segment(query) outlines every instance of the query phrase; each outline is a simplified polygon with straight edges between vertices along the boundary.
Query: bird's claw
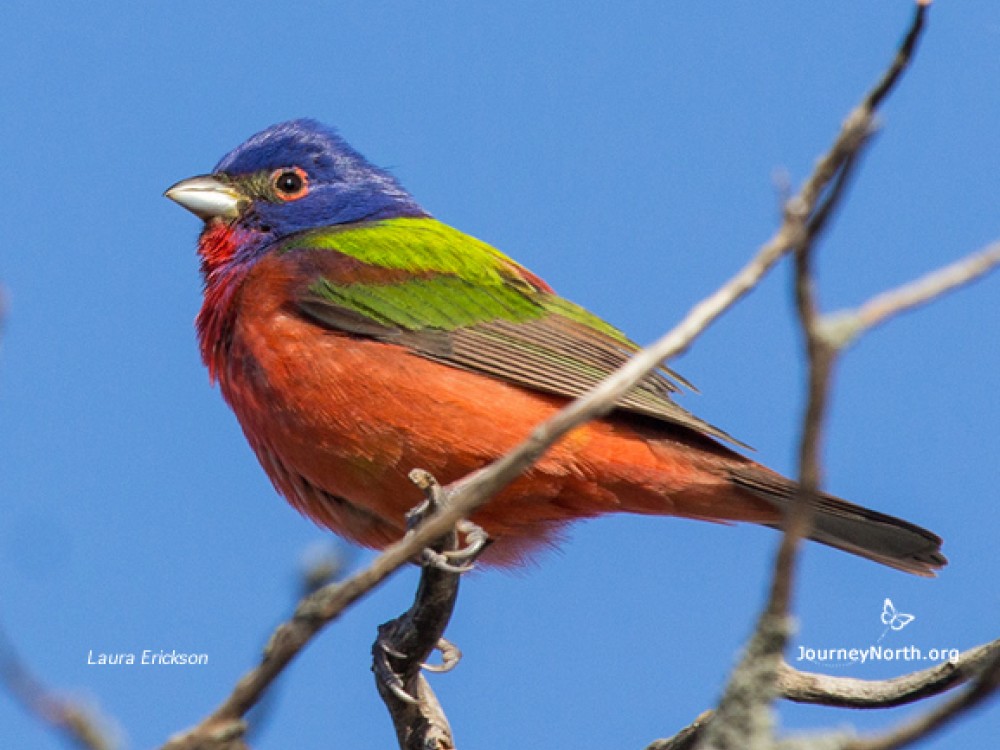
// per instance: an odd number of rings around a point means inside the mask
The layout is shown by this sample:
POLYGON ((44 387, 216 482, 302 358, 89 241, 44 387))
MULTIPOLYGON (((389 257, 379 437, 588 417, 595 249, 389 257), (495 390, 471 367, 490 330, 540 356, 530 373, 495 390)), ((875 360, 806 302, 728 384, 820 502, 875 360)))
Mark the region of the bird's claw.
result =
MULTIPOLYGON (((419 704, 419 700, 406 691, 404 681, 391 665, 389 658, 405 659, 407 656, 380 639, 376 645, 376 653, 373 662, 373 669, 377 679, 389 689, 395 697, 408 704, 413 705, 419 704)), ((442 659, 440 664, 421 663, 421 668, 437 673, 444 673, 452 670, 460 662, 462 655, 460 649, 451 642, 441 637, 435 647, 440 652, 442 659)))
POLYGON ((405 659, 407 655, 403 652, 394 648, 383 641, 379 641, 378 645, 383 654, 398 659, 405 659))
POLYGON ((469 572, 474 569, 473 565, 454 564, 449 561, 449 556, 445 553, 438 552, 428 547, 423 549, 421 553, 421 565, 428 567, 432 567, 442 572, 459 575, 469 572))
POLYGON ((410 705, 415 705, 420 702, 407 692, 402 679, 393 668, 388 660, 390 656, 397 658, 405 658, 405 655, 392 648, 380 638, 376 644, 376 651, 373 661, 373 670, 377 680, 381 683, 399 700, 410 705))
POLYGON ((465 546, 460 549, 444 553, 451 559, 456 559, 471 562, 491 543, 491 539, 484 529, 471 521, 464 519, 457 523, 456 530, 464 538, 465 546))
POLYGON ((438 673, 443 673, 448 672, 455 668, 462 658, 461 650, 454 644, 441 637, 435 647, 441 655, 443 661, 439 664, 432 664, 424 663, 420 666, 426 670, 438 673))
POLYGON ((464 538, 465 546, 458 549, 439 552, 430 548, 423 548, 421 555, 421 561, 423 565, 433 567, 444 572, 456 574, 464 574, 474 569, 474 561, 490 542, 490 538, 481 527, 467 520, 461 520, 456 526, 457 531, 464 538))

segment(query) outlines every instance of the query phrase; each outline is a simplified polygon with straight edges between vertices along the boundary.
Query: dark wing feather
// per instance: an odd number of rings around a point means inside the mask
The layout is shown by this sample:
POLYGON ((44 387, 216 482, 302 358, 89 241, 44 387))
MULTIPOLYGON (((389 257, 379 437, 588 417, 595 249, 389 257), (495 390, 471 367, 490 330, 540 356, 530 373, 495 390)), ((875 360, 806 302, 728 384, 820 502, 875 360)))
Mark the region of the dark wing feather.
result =
MULTIPOLYGON (((625 364, 639 348, 602 335, 583 324, 554 314, 524 323, 498 320, 453 332, 449 362, 542 391, 572 398, 580 396, 625 364)), ((679 390, 670 378, 672 372, 661 369, 652 373, 618 402, 618 408, 687 427, 738 444, 743 445, 724 432, 689 413, 671 400, 671 393, 679 390)))

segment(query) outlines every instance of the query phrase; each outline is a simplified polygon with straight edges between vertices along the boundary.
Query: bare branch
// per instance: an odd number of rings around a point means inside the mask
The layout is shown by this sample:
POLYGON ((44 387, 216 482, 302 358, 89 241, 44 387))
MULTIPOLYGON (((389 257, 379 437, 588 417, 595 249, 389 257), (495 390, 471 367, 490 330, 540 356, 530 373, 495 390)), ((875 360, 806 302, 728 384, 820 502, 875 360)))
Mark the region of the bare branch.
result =
POLYGON ((820 315, 812 278, 812 253, 816 242, 843 198, 849 179, 860 156, 860 151, 869 140, 866 134, 856 140, 856 150, 847 154, 830 192, 807 223, 802 243, 797 247, 794 280, 798 319, 805 338, 808 367, 808 383, 807 402, 799 453, 799 491, 789 510, 783 526, 784 533, 778 550, 767 609, 770 616, 781 618, 787 614, 790 602, 795 560, 800 540, 808 534, 811 523, 811 500, 819 490, 821 482, 819 450, 834 358, 834 353, 819 334, 820 315))
POLYGON ((861 335, 895 316, 913 309, 984 276, 1000 265, 1000 242, 994 242, 983 249, 921 278, 890 291, 879 294, 853 311, 841 311, 827 315, 822 323, 822 336, 829 345, 838 348, 844 348, 861 335))
POLYGON ((932 0, 916 0, 916 10, 913 22, 897 53, 893 62, 879 83, 869 94, 864 104, 867 109, 872 110, 876 109, 896 85, 911 61, 925 24, 927 8, 932 4, 932 0))
MULTIPOLYGON (((763 739, 762 747, 774 746, 769 714, 763 708, 777 687, 784 693, 808 684, 810 701, 843 705, 888 706, 911 701, 948 689, 974 674, 973 683, 967 690, 888 734, 860 740, 840 734, 813 738, 791 738, 781 743, 781 747, 840 747, 855 750, 894 750, 918 741, 1000 690, 1000 641, 968 652, 961 661, 880 683, 830 678, 796 672, 782 662, 774 672, 775 682, 750 683, 747 677, 772 675, 769 667, 775 652, 764 647, 769 641, 783 649, 780 624, 788 611, 797 542, 809 530, 810 504, 819 488, 821 475, 820 443, 833 366, 840 351, 856 335, 902 311, 927 302, 988 272, 1000 262, 1000 245, 992 247, 910 285, 875 298, 852 316, 839 315, 831 323, 821 315, 814 288, 812 265, 814 240, 836 207, 857 155, 853 153, 846 161, 829 197, 809 222, 802 244, 796 248, 795 288, 798 318, 805 337, 809 368, 808 402, 800 447, 800 491, 787 516, 768 604, 740 666, 735 670, 716 715, 709 722, 697 747, 734 748, 763 739)), ((889 74, 868 100, 875 103, 884 97, 907 63, 918 38, 927 2, 920 2, 913 25, 889 74)))
MULTIPOLYGON (((762 707, 772 692, 794 701, 855 708, 886 708, 920 700, 946 691, 973 679, 971 688, 885 736, 861 739, 831 735, 825 738, 833 746, 857 750, 893 750, 918 741, 1000 690, 1000 639, 962 653, 956 660, 889 680, 869 681, 799 672, 782 661, 773 672, 773 682, 767 683, 769 661, 783 644, 776 626, 788 609, 797 539, 808 532, 806 500, 820 488, 819 442, 822 436, 823 415, 833 366, 840 349, 824 336, 826 321, 816 303, 810 266, 811 240, 797 252, 795 284, 799 319, 806 336, 809 361, 809 394, 800 453, 800 495, 791 510, 775 566, 775 573, 770 599, 746 654, 738 667, 715 715, 706 714, 673 738, 655 743, 649 748, 688 748, 694 738, 699 747, 737 747, 756 732, 771 731, 762 707), (753 675, 764 678, 763 684, 747 681, 753 675), (771 642, 772 650, 761 647, 771 642)), ((859 310, 876 309, 876 315, 856 314, 862 321, 883 320, 897 313, 932 300, 1000 265, 1000 242, 898 290, 880 295, 859 310)), ((786 743, 788 747, 811 747, 808 740, 797 738, 786 743)), ((856 336, 871 326, 857 324, 856 336)))
POLYGON ((797 670, 785 663, 781 664, 778 671, 778 689, 781 696, 795 702, 864 709, 882 709, 906 704, 942 693, 974 678, 990 660, 1000 655, 1000 639, 965 651, 956 658, 927 669, 884 680, 868 680, 830 676, 797 670))
POLYGON ((926 669, 885 680, 863 680, 800 671, 784 663, 778 669, 778 690, 782 697, 797 703, 816 703, 826 706, 838 706, 846 708, 892 708, 940 694, 971 679, 981 672, 985 664, 1000 654, 1000 638, 960 653, 957 658, 926 669))
POLYGON ((743 750, 748 747, 769 747, 774 735, 774 718, 771 705, 775 697, 776 673, 783 649, 790 633, 790 620, 765 609, 739 663, 730 676, 715 714, 707 723, 695 745, 698 750, 743 750))
POLYGON ((106 721, 95 709, 85 706, 80 702, 56 695, 47 689, 17 654, 8 636, 0 629, 0 680, 12 696, 31 714, 56 731, 76 747, 82 750, 113 750, 119 745, 106 721))

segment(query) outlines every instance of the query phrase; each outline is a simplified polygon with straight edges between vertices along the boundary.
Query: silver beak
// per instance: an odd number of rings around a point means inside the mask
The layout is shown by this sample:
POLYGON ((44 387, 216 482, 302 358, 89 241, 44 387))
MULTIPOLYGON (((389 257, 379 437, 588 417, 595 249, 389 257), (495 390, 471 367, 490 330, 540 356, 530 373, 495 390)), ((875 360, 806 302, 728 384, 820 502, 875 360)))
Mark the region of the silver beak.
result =
POLYGON ((245 196, 229 185, 210 175, 202 175, 180 181, 165 191, 164 196, 174 201, 206 221, 216 217, 231 219, 238 217, 241 204, 246 201, 245 196))

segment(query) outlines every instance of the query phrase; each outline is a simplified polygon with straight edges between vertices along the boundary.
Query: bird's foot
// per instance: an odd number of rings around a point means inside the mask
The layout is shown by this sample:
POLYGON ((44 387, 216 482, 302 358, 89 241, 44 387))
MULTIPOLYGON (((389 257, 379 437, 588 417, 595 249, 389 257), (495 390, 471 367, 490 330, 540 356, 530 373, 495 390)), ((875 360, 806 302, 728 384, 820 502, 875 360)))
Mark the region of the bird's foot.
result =
MULTIPOLYGON (((420 581, 412 607, 401 616, 380 626, 377 639, 373 647, 373 668, 380 693, 387 702, 394 701, 414 705, 430 690, 420 670, 425 669, 436 672, 447 672, 456 666, 461 658, 460 650, 443 637, 455 603, 462 574, 472 569, 472 563, 490 541, 482 529, 466 520, 460 520, 451 529, 422 550, 419 559, 421 566, 420 581), (434 650, 440 652, 442 658, 439 664, 426 663, 434 650)), ((447 501, 447 493, 427 471, 415 470, 410 475, 411 480, 424 491, 424 501, 407 515, 407 534, 413 534, 419 525, 432 519, 447 501)))
MULTIPOLYGON (((461 574, 471 571, 476 558, 492 541, 482 528, 466 519, 462 519, 455 525, 457 536, 464 544, 462 548, 438 550, 427 547, 421 552, 421 565, 434 567, 446 573, 461 574)), ((411 532, 440 509, 445 503, 444 491, 432 474, 422 469, 415 469, 409 473, 410 478, 425 494, 424 500, 408 512, 406 516, 407 531, 411 532)))
MULTIPOLYGON (((404 678, 393 666, 392 660, 407 660, 407 655, 394 648, 380 633, 374 649, 373 670, 377 679, 400 700, 411 705, 417 705, 420 701, 407 691, 404 678)), ((441 637, 434 648, 443 656, 440 664, 421 663, 421 668, 438 673, 450 672, 460 662, 462 655, 459 647, 441 637)))
POLYGON ((456 529, 463 538, 466 545, 458 549, 447 550, 439 552, 431 548, 424 548, 421 554, 421 565, 431 566, 447 573, 462 574, 472 571, 474 567, 474 561, 478 556, 491 542, 490 538, 482 528, 467 520, 462 520, 456 525, 456 529))

